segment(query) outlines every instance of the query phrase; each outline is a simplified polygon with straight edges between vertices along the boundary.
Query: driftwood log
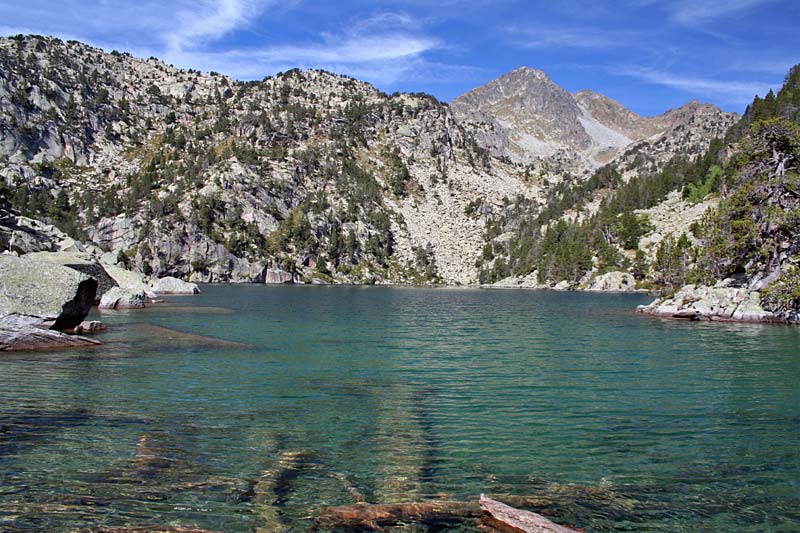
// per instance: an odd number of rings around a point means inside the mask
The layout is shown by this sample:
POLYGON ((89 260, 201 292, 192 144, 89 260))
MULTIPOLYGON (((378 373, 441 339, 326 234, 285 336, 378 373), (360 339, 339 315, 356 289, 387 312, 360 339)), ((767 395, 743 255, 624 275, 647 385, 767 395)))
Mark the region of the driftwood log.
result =
POLYGON ((483 521, 497 530, 513 533, 573 533, 579 530, 559 525, 538 514, 527 511, 517 509, 487 497, 482 494, 479 501, 480 507, 484 514, 483 521))
POLYGON ((560 533, 580 531, 555 524, 540 515, 516 509, 508 504, 526 507, 537 507, 549 501, 531 496, 499 496, 506 504, 481 496, 481 501, 442 501, 436 500, 412 503, 378 504, 359 503, 354 505, 322 508, 314 522, 318 529, 379 529, 383 526, 390 526, 400 523, 420 522, 453 521, 486 518, 492 527, 506 531, 527 533, 531 531, 538 533, 560 533), (541 524, 540 529, 514 529, 512 517, 516 517, 521 524, 541 524), (489 508, 498 512, 495 521, 491 521, 492 513, 486 514, 489 508))

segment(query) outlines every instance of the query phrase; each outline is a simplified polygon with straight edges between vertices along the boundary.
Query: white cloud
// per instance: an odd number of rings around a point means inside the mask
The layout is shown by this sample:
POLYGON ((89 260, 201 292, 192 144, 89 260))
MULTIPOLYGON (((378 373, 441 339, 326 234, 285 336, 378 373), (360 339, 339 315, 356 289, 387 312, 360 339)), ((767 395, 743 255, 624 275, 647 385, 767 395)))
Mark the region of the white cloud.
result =
MULTIPOLYGON (((666 7, 674 21, 687 25, 694 25, 720 18, 741 14, 767 3, 773 0, 678 0, 663 3, 666 7)), ((651 4, 656 2, 646 2, 651 4)))
POLYGON ((694 95, 703 97, 709 100, 720 101, 732 104, 746 104, 752 101, 754 95, 763 95, 773 87, 769 83, 742 81, 721 80, 696 76, 677 74, 645 67, 630 66, 620 68, 608 69, 610 73, 632 77, 644 82, 678 89, 694 95))

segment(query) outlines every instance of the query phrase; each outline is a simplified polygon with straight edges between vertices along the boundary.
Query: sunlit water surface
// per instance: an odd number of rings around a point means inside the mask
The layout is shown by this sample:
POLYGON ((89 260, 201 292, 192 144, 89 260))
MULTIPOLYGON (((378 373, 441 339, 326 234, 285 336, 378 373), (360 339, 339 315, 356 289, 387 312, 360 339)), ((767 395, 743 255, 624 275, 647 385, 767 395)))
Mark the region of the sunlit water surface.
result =
MULTIPOLYGON (((201 296, 171 298, 144 311, 100 315, 111 329, 99 337, 106 346, 82 352, 0 354, 0 531, 62 531, 101 526, 193 526, 219 531, 307 531, 320 507, 351 504, 362 494, 368 503, 476 498, 479 493, 539 496, 542 505, 532 509, 590 531, 800 531, 800 328, 741 324, 714 324, 659 320, 631 313, 645 296, 538 292, 393 288, 206 286, 201 296), (181 335, 177 332, 213 337, 223 342, 181 335)), ((474 522, 410 525, 414 531, 475 530, 474 522)))

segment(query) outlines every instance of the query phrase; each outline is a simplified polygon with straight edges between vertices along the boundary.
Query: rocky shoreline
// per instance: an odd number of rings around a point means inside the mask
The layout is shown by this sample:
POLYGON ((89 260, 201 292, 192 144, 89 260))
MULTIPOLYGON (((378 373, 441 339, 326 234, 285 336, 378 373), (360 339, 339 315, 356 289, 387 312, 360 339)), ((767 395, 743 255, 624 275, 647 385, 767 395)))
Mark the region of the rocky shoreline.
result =
POLYGON ((659 298, 650 304, 638 307, 637 312, 651 316, 698 321, 710 321, 768 323, 800 324, 800 316, 796 313, 777 314, 765 309, 762 305, 761 292, 744 287, 730 286, 732 280, 725 280, 712 287, 691 285, 684 286, 672 296, 659 298))
POLYGON ((80 243, 70 238, 54 227, 16 214, 6 209, 0 209, 0 234, 3 238, 6 251, 0 254, 0 351, 69 349, 98 346, 102 342, 78 334, 94 334, 106 328, 97 321, 83 322, 94 305, 104 310, 138 309, 157 301, 160 294, 196 294, 200 291, 196 284, 168 277, 150 280, 119 265, 115 257, 94 246, 80 243))

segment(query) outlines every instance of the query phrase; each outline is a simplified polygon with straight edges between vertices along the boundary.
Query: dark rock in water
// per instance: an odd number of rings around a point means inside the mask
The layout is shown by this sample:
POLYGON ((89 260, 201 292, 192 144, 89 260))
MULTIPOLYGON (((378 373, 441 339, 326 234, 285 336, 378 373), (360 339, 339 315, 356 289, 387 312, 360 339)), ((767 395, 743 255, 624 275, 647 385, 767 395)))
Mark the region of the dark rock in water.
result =
POLYGON ((38 319, 40 325, 58 330, 71 329, 80 324, 86 316, 94 303, 97 289, 97 280, 64 266, 4 254, 0 258, 0 318, 13 315, 38 319))
POLYGON ((21 351, 56 350, 92 347, 103 344, 101 342, 76 335, 70 335, 53 330, 43 329, 34 326, 24 325, 15 325, 7 323, 0 323, 0 351, 21 351))

